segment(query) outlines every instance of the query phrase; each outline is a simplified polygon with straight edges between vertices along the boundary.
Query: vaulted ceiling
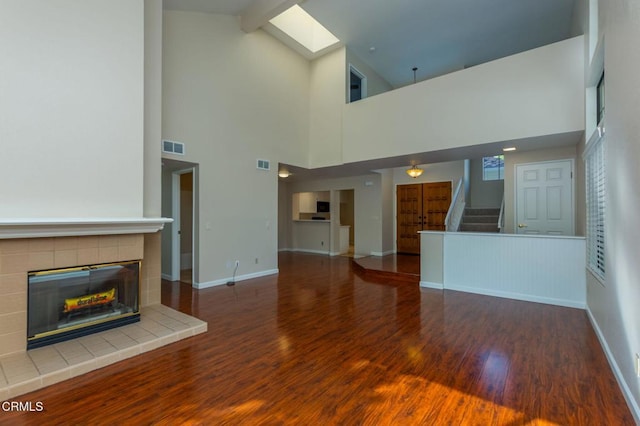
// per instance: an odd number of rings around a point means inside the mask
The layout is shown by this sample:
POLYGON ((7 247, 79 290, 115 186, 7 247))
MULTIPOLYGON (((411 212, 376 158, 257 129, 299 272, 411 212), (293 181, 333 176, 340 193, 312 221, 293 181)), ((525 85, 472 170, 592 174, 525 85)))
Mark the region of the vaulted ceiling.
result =
MULTIPOLYGON (((305 0, 298 4, 335 35, 354 53, 394 87, 399 87, 413 82, 413 67, 417 67, 417 79, 421 80, 479 64, 569 38, 579 33, 573 19, 576 0, 321 0, 305 0)), ((194 10, 240 16, 256 4, 256 0, 164 0, 165 9, 194 10)))

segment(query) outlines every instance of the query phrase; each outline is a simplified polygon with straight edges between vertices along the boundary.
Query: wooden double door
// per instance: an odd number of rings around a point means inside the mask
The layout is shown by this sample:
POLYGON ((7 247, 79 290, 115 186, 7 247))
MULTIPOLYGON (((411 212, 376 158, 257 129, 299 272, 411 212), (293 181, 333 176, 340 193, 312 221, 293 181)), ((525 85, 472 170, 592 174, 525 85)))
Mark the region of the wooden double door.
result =
POLYGON ((436 182, 432 183, 401 185, 397 186, 397 252, 401 253, 420 254, 420 237, 417 231, 426 230, 445 230, 445 220, 451 201, 451 182, 436 182))

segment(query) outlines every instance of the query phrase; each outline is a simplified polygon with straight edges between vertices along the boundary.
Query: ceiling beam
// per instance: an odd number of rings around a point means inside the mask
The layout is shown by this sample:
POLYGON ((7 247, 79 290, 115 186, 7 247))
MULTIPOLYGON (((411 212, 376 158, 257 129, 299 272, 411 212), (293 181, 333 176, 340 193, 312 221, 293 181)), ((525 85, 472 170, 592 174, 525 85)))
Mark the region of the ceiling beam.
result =
POLYGON ((255 31, 276 16, 293 6, 301 2, 303 0, 255 0, 254 3, 245 10, 240 17, 240 23, 242 30, 248 33, 255 31))

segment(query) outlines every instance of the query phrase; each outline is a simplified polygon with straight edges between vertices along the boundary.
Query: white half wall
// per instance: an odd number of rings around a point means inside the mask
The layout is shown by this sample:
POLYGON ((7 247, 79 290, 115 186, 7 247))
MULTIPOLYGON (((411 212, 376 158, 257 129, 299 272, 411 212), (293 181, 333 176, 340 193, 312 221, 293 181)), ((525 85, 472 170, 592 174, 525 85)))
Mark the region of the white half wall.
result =
MULTIPOLYGON (((0 49, 3 57, 0 84, 0 150, 2 157, 0 172, 0 218, 126 217, 143 217, 144 123, 144 0, 47 1, 27 0, 3 0, 0 16, 0 49)), ((160 201, 154 194, 154 203, 160 201)), ((159 210, 157 205, 150 212, 159 210)))
MULTIPOLYGON (((442 245, 442 278, 443 288, 480 294, 584 309, 586 305, 585 246, 584 237, 556 237, 470 233, 444 233, 442 245)), ((439 240, 442 234, 423 231, 421 235, 421 245, 437 251, 439 240)), ((439 283, 439 276, 422 268, 420 280, 424 283, 439 283)), ((433 259, 438 259, 438 253, 433 253, 433 259)), ((425 259, 421 259, 421 264, 425 265, 425 259)), ((432 269, 438 269, 436 264, 432 269)))
POLYGON ((404 87, 344 106, 343 123, 343 162, 347 163, 429 151, 578 131, 584 130, 584 42, 581 36, 404 87))

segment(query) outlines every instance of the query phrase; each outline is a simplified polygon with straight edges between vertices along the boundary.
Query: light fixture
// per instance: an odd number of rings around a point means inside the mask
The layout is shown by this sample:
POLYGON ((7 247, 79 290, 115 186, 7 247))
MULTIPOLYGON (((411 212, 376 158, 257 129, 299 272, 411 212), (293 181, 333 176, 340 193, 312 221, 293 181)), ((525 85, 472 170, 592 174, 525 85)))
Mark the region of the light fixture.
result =
POLYGON ((278 172, 278 176, 282 178, 286 178, 290 176, 290 173, 286 170, 281 170, 278 172))
POLYGON ((516 147, 505 147, 507 148, 503 148, 504 153, 505 152, 516 151, 516 147))
POLYGON ((406 170, 406 173, 412 178, 416 178, 423 174, 424 169, 419 168, 415 165, 412 166, 412 167, 406 170))

